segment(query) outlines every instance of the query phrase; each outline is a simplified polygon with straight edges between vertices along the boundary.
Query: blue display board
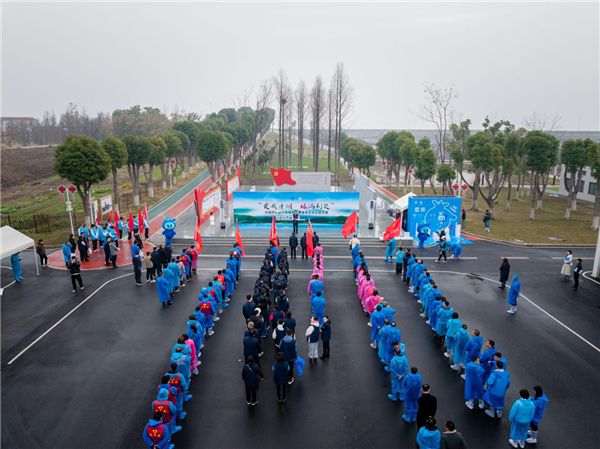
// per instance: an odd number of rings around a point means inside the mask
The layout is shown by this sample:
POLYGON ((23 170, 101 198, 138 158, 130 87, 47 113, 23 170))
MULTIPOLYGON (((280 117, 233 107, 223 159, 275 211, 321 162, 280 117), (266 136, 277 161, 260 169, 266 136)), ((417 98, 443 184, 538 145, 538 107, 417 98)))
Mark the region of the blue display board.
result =
POLYGON ((408 203, 407 228, 411 236, 416 239, 419 232, 423 233, 427 232, 429 236, 425 242, 426 245, 436 244, 432 237, 433 232, 437 232, 444 228, 448 228, 450 232, 449 235, 454 241, 456 226, 460 224, 461 206, 462 201, 460 197, 437 198, 421 197, 410 197, 408 203))
POLYGON ((269 228, 274 215, 279 226, 292 228, 292 214, 296 209, 300 216, 300 228, 306 227, 308 218, 314 228, 340 230, 350 214, 359 208, 359 192, 257 192, 237 191, 233 193, 234 213, 234 218, 237 219, 240 227, 269 228))

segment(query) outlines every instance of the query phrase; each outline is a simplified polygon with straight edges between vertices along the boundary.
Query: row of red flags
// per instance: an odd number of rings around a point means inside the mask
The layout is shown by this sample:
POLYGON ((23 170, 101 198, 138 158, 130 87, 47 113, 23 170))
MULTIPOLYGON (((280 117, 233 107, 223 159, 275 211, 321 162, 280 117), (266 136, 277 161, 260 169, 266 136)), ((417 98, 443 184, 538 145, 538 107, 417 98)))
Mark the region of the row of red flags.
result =
MULTIPOLYGON (((141 228, 140 224, 143 226, 143 220, 148 220, 148 216, 147 207, 145 203, 144 205, 143 212, 138 206, 138 225, 141 228)), ((121 219, 116 209, 112 211, 114 212, 109 213, 109 222, 116 226, 117 222, 121 219)), ((130 209, 129 214, 128 223, 129 229, 133 229, 134 225, 133 215, 130 209)), ((99 210, 96 210, 96 225, 100 226, 101 221, 99 213, 99 210)))

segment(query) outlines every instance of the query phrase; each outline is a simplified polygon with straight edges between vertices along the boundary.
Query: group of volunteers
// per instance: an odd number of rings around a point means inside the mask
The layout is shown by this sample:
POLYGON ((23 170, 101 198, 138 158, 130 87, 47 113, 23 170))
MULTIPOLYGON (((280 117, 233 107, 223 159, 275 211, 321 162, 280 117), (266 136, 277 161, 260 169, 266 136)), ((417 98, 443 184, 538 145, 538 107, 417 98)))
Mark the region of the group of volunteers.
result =
MULTIPOLYGON (((277 394, 277 402, 283 405, 287 400, 287 386, 294 382, 294 370, 301 376, 306 362, 298 354, 298 347, 296 339, 296 321, 290 309, 290 300, 286 293, 289 283, 290 270, 287 252, 285 247, 278 248, 277 241, 271 241, 261 265, 259 275, 255 283, 253 294, 248 294, 242 310, 246 323, 243 345, 245 363, 242 370, 247 405, 254 406, 258 403, 257 393, 261 381, 265 379, 261 367, 260 359, 264 354, 262 339, 267 339, 270 330, 276 356, 276 360, 271 368, 277 394)), ((313 256, 313 275, 307 291, 311 296, 312 317, 310 325, 305 333, 309 346, 309 359, 311 363, 317 363, 319 339, 323 340, 323 359, 329 358, 329 341, 331 337, 330 321, 325 314, 325 302, 323 296, 323 248, 317 244, 313 256)))
MULTIPOLYGON (((486 408, 486 402, 489 407, 485 412, 488 416, 501 418, 505 405, 505 395, 512 381, 507 370, 507 359, 497 350, 494 340, 488 340, 482 353, 483 339, 479 330, 474 328, 469 337, 467 324, 462 323, 457 312, 451 307, 450 302, 441 291, 422 259, 411 253, 400 248, 396 256, 397 264, 396 273, 401 274, 403 282, 409 286, 408 292, 414 294, 421 307, 420 315, 432 329, 435 340, 438 345, 445 347, 444 355, 450 359, 450 368, 456 371, 465 371, 461 376, 465 381, 464 393, 467 407, 473 409, 477 399, 480 410, 486 408)), ((524 447, 526 443, 537 443, 538 425, 542 418, 548 399, 540 386, 535 386, 535 398, 531 398, 527 389, 520 390, 520 397, 511 408, 509 419, 512 423, 509 443, 514 447, 524 447), (527 430, 531 427, 529 438, 527 430)), ((508 296, 511 307, 510 313, 516 313, 516 300, 520 291, 520 282, 515 274, 508 296)), ((358 271, 366 264, 358 252, 354 263, 358 271)), ((374 325, 380 326, 381 318, 372 319, 374 325)), ((434 445, 425 447, 439 447, 434 445)))
MULTIPOLYGON (((176 421, 183 420, 187 414, 183 409, 184 403, 193 398, 189 391, 193 375, 198 375, 198 367, 201 363, 200 358, 205 336, 212 336, 214 332, 213 328, 231 299, 232 294, 238 284, 241 268, 241 250, 236 242, 231 249, 223 270, 218 270, 212 281, 208 282, 207 286, 201 289, 198 305, 188 318, 185 333, 179 336, 171 352, 168 369, 157 388, 157 398, 151 404, 153 416, 144 428, 143 438, 150 448, 163 449, 171 449, 175 446, 170 442, 172 435, 183 428, 176 421)), ((165 273, 176 268, 162 267, 162 271, 157 280, 157 287, 161 301, 170 304, 170 298, 165 302, 161 297, 164 293, 161 279, 165 279, 165 273)), ((196 268, 190 271, 188 280, 192 280, 196 273, 196 268)), ((188 251, 184 249, 182 254, 188 251)))

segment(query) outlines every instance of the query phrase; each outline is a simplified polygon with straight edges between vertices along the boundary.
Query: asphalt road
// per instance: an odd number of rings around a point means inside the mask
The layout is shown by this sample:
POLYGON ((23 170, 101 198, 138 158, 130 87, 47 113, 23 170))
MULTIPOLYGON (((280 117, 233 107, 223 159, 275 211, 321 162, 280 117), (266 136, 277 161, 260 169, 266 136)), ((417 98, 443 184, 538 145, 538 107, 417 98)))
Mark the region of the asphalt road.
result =
MULTIPOLYGON (((170 349, 185 327, 186 318, 196 305, 198 291, 224 262, 226 248, 207 246, 201 260, 197 278, 178 295, 173 307, 163 309, 158 303, 154 284, 135 287, 131 267, 84 273, 85 291, 72 294, 67 272, 44 268, 39 278, 35 276, 31 250, 23 253, 24 283, 8 287, 2 297, 2 448, 70 448, 145 447, 141 437, 160 378, 167 368, 170 349), (20 353, 96 290, 93 296, 14 361, 20 353)), ((412 447, 417 427, 401 420, 403 405, 389 400, 390 380, 369 343, 370 330, 356 294, 347 247, 326 247, 325 296, 333 331, 331 359, 306 366, 305 375, 288 388, 287 404, 278 405, 270 368, 275 355, 270 338, 265 343, 265 355, 261 360, 266 379, 260 386, 258 406, 247 407, 241 378, 244 320, 240 309, 254 282, 260 258, 245 257, 240 287, 215 329, 215 335, 206 340, 199 373, 190 386, 194 398, 184 406, 189 415, 182 423, 184 429, 172 438, 177 447, 237 448, 264 447, 412 447)), ((600 430, 594 425, 600 391, 600 353, 589 344, 600 347, 600 286, 585 280, 576 293, 560 277, 562 250, 538 250, 478 242, 464 248, 467 259, 439 265, 430 260, 435 251, 425 250, 426 264, 464 323, 481 330, 484 339, 494 339, 507 362, 513 383, 507 395, 507 407, 516 399, 519 389, 542 385, 551 401, 540 428, 538 448, 595 448, 600 438, 600 430), (498 266, 503 255, 511 260, 513 274, 518 272, 523 284, 522 292, 533 304, 521 297, 517 316, 507 314, 506 293, 497 288, 498 266)), ((420 306, 393 272, 393 265, 382 262, 383 247, 364 249, 380 292, 394 307, 410 365, 416 366, 438 400, 438 424, 453 420, 471 448, 507 448, 510 424, 506 416, 499 421, 464 406, 462 379, 448 367, 448 361, 433 339, 431 330, 418 315, 420 306)), ((289 293, 300 336, 308 325, 310 310, 306 287, 310 273, 309 261, 292 260, 289 293)), ((307 343, 298 336, 299 353, 307 359, 307 343)), ((10 270, 2 269, 2 287, 11 283, 10 270)), ((248 247, 249 256, 263 254, 264 247, 248 247)), ((577 250, 575 257, 593 257, 593 250, 577 250)), ((589 271, 592 262, 586 259, 583 267, 589 271)))

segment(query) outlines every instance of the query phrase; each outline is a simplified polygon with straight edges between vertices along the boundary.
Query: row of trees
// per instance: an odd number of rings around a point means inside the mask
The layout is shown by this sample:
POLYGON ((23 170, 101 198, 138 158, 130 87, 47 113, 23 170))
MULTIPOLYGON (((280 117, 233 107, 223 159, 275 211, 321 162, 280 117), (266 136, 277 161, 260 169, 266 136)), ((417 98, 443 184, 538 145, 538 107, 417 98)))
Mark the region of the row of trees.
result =
POLYGON ((298 164, 299 170, 303 170, 303 159, 305 155, 305 140, 310 134, 312 154, 312 169, 319 172, 319 156, 321 148, 327 145, 327 170, 334 172, 334 179, 339 185, 340 173, 340 150, 342 142, 343 129, 347 125, 353 106, 353 88, 343 64, 338 62, 328 88, 320 75, 316 77, 310 90, 304 80, 300 80, 297 87, 293 89, 285 70, 281 68, 278 73, 270 82, 277 108, 278 121, 277 161, 279 166, 292 165, 292 141, 293 135, 297 135, 298 145, 298 164))
MULTIPOLYGON (((577 210, 577 196, 585 167, 591 167, 593 175, 600 185, 600 146, 589 139, 583 140, 567 140, 561 145, 557 138, 543 130, 518 128, 506 119, 493 123, 486 117, 482 131, 471 134, 471 120, 450 124, 444 147, 450 155, 450 163, 437 164, 437 155, 430 148, 429 139, 423 138, 417 143, 410 132, 388 132, 377 142, 377 151, 383 160, 391 162, 388 166, 388 176, 400 183, 400 169, 404 166, 404 194, 406 190, 409 169, 413 169, 415 178, 421 181, 421 192, 424 193, 425 182, 429 180, 435 195, 435 178, 442 186, 443 193, 451 193, 452 181, 468 184, 473 201, 471 210, 477 211, 480 196, 495 219, 495 204, 503 188, 507 188, 506 210, 510 210, 511 200, 519 201, 523 196, 523 188, 527 182, 531 191, 530 219, 535 220, 535 210, 542 210, 543 200, 552 170, 559 162, 565 164, 569 176, 565 175, 562 180, 568 192, 568 199, 565 219, 569 219, 571 212, 577 210), (473 174, 471 183, 464 175, 468 172, 473 174), (512 197, 516 181, 516 196, 512 197)), ((598 229, 600 210, 600 196, 597 188, 594 218, 591 228, 598 229)))
MULTIPOLYGON (((170 160, 176 160, 176 166, 181 166, 181 176, 185 178, 185 164, 187 159, 189 172, 192 173, 192 158, 199 158, 207 164, 214 182, 218 181, 220 164, 227 172, 232 166, 231 160, 240 161, 244 148, 256 147, 257 136, 265 132, 273 119, 275 112, 268 108, 258 112, 249 107, 237 109, 224 109, 208 116, 205 120, 198 122, 188 120, 174 123, 171 129, 149 137, 130 134, 124 135, 122 139, 112 135, 99 142, 88 136, 80 135, 69 135, 57 148, 55 154, 55 172, 76 186, 85 208, 86 216, 89 216, 89 192, 92 185, 105 180, 112 172, 115 201, 118 197, 118 170, 125 165, 132 185, 134 205, 139 205, 140 174, 144 175, 150 197, 154 196, 153 184, 154 168, 160 167, 163 190, 167 188, 167 170, 170 160)), ((137 129, 139 134, 145 133, 132 117, 138 114, 153 114, 154 112, 140 112, 139 108, 135 107, 127 111, 121 111, 119 115, 128 125, 122 129, 137 129)))

